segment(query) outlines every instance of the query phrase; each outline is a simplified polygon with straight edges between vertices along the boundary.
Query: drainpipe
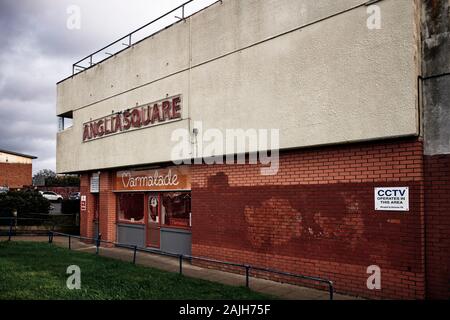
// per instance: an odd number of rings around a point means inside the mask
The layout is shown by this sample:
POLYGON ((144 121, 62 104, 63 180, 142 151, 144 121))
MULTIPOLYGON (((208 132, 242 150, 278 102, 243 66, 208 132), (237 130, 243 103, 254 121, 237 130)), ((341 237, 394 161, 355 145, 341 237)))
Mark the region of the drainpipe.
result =
POLYGON ((101 237, 100 236, 100 182, 101 184, 100 179, 101 171, 98 171, 98 194, 97 201, 98 199, 97 207, 98 205, 97 212, 98 216, 97 217, 97 238, 101 237))

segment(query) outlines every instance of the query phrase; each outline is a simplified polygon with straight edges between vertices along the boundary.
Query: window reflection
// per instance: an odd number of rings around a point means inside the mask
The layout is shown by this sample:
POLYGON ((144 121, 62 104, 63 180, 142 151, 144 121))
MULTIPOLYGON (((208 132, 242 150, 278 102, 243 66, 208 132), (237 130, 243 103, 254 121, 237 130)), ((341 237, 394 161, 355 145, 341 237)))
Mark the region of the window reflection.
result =
POLYGON ((144 194, 125 193, 118 196, 118 214, 119 220, 123 221, 134 222, 144 222, 144 194))
POLYGON ((163 193, 161 197, 162 199, 161 213, 162 219, 162 224, 166 226, 181 227, 191 227, 191 198, 190 193, 182 192, 171 192, 169 193, 163 193))

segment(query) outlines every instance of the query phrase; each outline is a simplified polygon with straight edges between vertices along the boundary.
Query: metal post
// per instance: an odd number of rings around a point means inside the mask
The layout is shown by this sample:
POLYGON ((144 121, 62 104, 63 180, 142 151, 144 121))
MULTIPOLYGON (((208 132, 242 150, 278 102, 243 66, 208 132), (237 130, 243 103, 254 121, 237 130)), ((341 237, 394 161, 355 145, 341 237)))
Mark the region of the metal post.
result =
POLYGON ((129 47, 131 47, 132 43, 132 36, 130 33, 129 38, 129 47))
POLYGON ((68 238, 69 240, 69 250, 71 250, 71 238, 70 234, 68 238))
POLYGON ((333 287, 333 282, 330 281, 329 284, 329 288, 330 300, 333 300, 333 290, 334 292, 333 287))
POLYGON ((179 255, 179 274, 182 275, 183 273, 183 255, 179 255))
POLYGON ((133 263, 134 264, 136 264, 136 257, 137 251, 137 247, 135 244, 134 248, 133 263))
POLYGON ((96 246, 96 255, 100 254, 99 253, 99 249, 101 240, 101 234, 99 233, 97 237, 96 246))
POLYGON ((249 265, 245 265, 246 273, 246 287, 249 288, 249 279, 250 267, 249 265))
POLYGON ((10 220, 10 225, 9 232, 8 241, 11 241, 12 234, 13 224, 13 219, 10 220))

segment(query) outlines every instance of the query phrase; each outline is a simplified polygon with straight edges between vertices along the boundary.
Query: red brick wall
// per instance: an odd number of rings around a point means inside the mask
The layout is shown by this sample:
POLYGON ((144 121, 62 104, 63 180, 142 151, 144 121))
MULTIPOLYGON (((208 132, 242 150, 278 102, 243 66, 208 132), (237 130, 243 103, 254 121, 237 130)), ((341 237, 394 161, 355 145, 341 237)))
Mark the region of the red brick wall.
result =
MULTIPOLYGON (((236 165, 192 166, 193 255, 251 264, 292 272, 329 278, 335 282, 337 291, 373 298, 449 298, 450 224, 450 156, 423 157, 422 142, 412 139, 307 149, 281 153, 279 173, 275 176, 261 176, 259 165, 236 165), (410 190, 410 211, 406 213, 374 211, 374 188, 383 186, 408 186, 410 190), (381 269, 381 290, 370 291, 366 286, 367 275, 366 270, 369 265, 378 265, 381 269)), ((116 241, 116 198, 113 192, 113 173, 102 171, 100 183, 100 230, 105 240, 116 241)), ((87 210, 81 213, 81 235, 94 236, 94 196, 89 191, 89 175, 83 174, 81 178, 81 193, 87 196, 87 210)))
POLYGON ((113 182, 114 177, 113 173, 108 171, 103 171, 100 176, 100 192, 99 196, 100 202, 100 231, 102 235, 102 239, 108 241, 116 241, 116 197, 113 191, 113 182))
POLYGON ((426 228, 426 253, 427 259, 426 263, 427 277, 427 297, 433 299, 450 299, 450 155, 425 156, 425 206, 426 218, 425 222, 426 228))
POLYGON ((291 272, 328 278, 334 281, 337 291, 373 298, 425 298, 424 270, 423 197, 423 154, 421 141, 403 140, 308 149, 283 153, 280 157, 280 170, 276 176, 261 176, 259 165, 205 165, 192 167, 193 255, 268 267, 291 272), (410 211, 406 213, 374 211, 374 187, 401 186, 410 188, 410 211), (365 284, 369 275, 365 272, 370 265, 378 265, 381 269, 381 290, 369 290, 365 284))
POLYGON ((95 197, 97 197, 99 202, 99 219, 100 231, 103 240, 112 241, 116 241, 116 197, 113 191, 113 174, 108 171, 103 171, 100 176, 100 193, 97 195, 90 192, 90 174, 82 174, 80 177, 80 192, 83 197, 84 194, 87 198, 86 211, 81 211, 80 226, 80 235, 92 238, 95 234, 94 216, 95 214, 95 197))
POLYGON ((32 186, 32 164, 3 163, 0 163, 0 186, 8 186, 11 188, 21 188, 24 186, 32 186))

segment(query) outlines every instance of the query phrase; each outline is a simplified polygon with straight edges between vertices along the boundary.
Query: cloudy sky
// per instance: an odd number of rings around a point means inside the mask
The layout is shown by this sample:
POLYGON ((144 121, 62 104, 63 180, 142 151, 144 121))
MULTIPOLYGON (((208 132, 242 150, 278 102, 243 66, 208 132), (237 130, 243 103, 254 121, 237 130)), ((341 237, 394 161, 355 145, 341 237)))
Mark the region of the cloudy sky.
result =
MULTIPOLYGON (((57 121, 55 112, 56 90, 56 83, 71 74, 73 63, 181 4, 187 0, 11 0, 0 0, 0 149, 4 149, 37 156, 33 166, 34 173, 42 169, 55 169, 55 160, 57 121), (80 28, 69 28, 68 21, 73 22, 73 5, 80 10, 80 28)), ((196 0, 187 9, 187 14, 214 2, 214 0, 196 0)), ((156 30, 144 30, 149 33, 156 30)))

